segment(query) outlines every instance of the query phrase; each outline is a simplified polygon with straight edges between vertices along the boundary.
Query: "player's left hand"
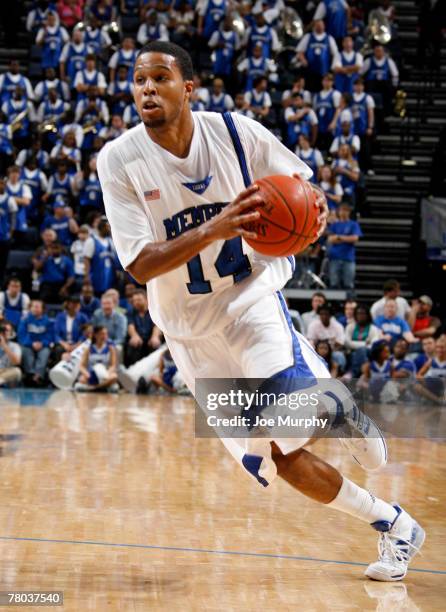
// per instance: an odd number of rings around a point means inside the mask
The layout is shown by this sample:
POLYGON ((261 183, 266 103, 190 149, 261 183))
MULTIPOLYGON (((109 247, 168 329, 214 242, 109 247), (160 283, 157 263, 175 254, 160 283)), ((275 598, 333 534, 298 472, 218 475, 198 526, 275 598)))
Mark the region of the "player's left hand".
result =
MULTIPOLYGON (((319 209, 319 214, 318 219, 319 225, 317 233, 314 238, 314 242, 320 238, 326 229, 329 210, 326 197, 322 189, 316 185, 310 183, 311 186, 316 196, 315 202, 315 206, 319 209)), ((293 176, 300 179, 301 178, 298 174, 294 174, 293 176)))

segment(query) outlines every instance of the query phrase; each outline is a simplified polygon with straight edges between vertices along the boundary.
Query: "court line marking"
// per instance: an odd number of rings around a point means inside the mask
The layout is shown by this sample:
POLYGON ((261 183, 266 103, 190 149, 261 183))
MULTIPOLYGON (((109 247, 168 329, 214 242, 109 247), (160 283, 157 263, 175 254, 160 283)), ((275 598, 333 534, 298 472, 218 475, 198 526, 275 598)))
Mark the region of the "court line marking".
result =
MULTIPOLYGON (((119 543, 96 541, 85 541, 41 538, 4 536, 0 536, 0 540, 11 541, 24 541, 48 543, 77 544, 102 546, 111 547, 122 547, 169 551, 190 552, 239 556, 246 556, 277 559, 298 560, 325 563, 332 563, 341 565, 368 566, 367 563, 351 561, 334 560, 301 556, 269 553, 259 553, 243 551, 236 551, 213 549, 208 549, 181 547, 124 543, 119 543)), ((414 568, 409 568, 409 571, 423 573, 446 575, 446 570, 441 570, 414 568)))

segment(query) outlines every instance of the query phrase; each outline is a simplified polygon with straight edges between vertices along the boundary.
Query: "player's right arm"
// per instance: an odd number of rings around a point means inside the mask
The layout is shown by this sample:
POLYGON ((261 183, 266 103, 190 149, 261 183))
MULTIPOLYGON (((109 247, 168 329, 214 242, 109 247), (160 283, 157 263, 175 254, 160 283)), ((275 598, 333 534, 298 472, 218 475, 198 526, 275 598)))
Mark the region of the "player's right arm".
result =
POLYGON ((171 271, 185 264, 213 242, 217 240, 226 240, 239 236, 256 239, 257 235, 253 232, 244 229, 243 225, 257 220, 260 216, 258 212, 250 210, 263 202, 257 193, 258 187, 254 185, 243 191, 217 215, 210 220, 172 240, 167 241, 155 241, 148 217, 128 178, 120 160, 116 158, 117 152, 109 148, 104 148, 98 158, 98 173, 101 184, 106 212, 111 228, 114 243, 122 265, 139 283, 144 284, 156 277, 171 271))

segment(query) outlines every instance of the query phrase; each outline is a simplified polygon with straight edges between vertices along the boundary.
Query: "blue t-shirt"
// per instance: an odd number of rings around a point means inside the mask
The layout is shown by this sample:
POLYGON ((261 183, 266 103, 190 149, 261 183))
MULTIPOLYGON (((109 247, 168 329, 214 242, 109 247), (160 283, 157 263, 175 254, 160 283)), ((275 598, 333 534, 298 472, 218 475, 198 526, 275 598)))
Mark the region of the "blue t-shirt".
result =
MULTIPOLYGON (((355 261, 355 243, 350 243, 342 242, 344 243, 332 244, 329 245, 329 259, 332 260, 355 261)), ((351 220, 345 221, 336 221, 329 226, 330 233, 335 235, 346 236, 356 235, 361 237, 363 234, 358 222, 351 220)))
POLYGON ((402 337, 403 333, 410 331, 410 327, 406 321, 398 317, 390 319, 385 317, 384 315, 379 315, 374 321, 375 325, 382 330, 383 334, 392 336, 393 342, 402 337))
POLYGON ((416 369, 417 373, 420 370, 423 365, 427 362, 429 358, 428 357, 425 353, 421 353, 415 358, 414 362, 416 369))

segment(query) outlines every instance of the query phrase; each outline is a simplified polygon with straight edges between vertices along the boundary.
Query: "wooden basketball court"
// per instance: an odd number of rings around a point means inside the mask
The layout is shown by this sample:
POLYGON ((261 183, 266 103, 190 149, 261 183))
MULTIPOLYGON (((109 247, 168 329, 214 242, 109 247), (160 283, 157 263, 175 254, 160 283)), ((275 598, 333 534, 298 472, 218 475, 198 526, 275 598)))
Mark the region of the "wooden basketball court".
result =
POLYGON ((362 577, 365 565, 376 558, 376 534, 363 523, 307 500, 278 480, 265 491, 242 472, 218 440, 194 439, 194 405, 192 399, 121 395, 117 396, 23 390, 1 392, 0 401, 0 590, 64 590, 64 610, 77 611, 228 610, 386 610, 444 610, 446 598, 446 484, 445 480, 446 444, 424 439, 389 440, 390 464, 379 475, 366 475, 335 441, 322 441, 312 448, 352 479, 389 500, 398 501, 419 519, 428 533, 422 556, 417 556, 404 583, 374 583, 362 577))

